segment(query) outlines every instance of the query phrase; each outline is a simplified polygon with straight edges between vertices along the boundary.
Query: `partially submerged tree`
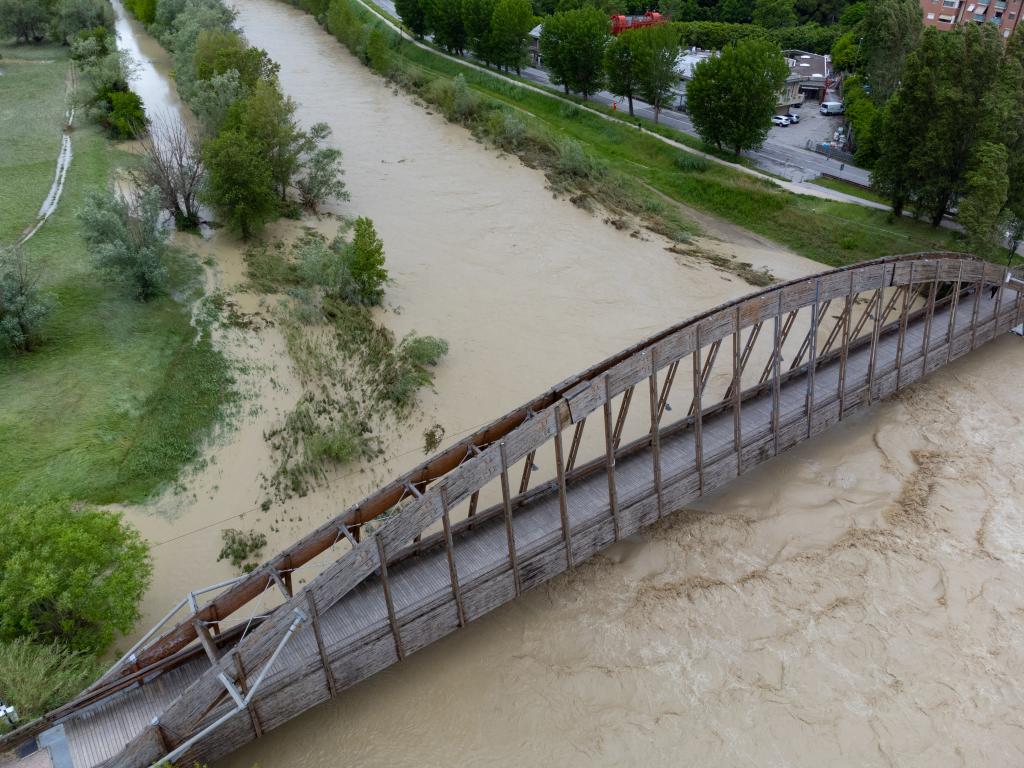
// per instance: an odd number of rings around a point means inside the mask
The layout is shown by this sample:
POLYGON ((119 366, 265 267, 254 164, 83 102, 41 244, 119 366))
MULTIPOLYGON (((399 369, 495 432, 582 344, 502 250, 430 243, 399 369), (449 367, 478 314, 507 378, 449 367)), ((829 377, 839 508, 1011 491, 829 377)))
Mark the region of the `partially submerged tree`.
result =
POLYGON ((604 80, 604 53, 610 34, 608 16, 593 7, 588 7, 556 13, 545 19, 540 38, 540 51, 553 83, 563 85, 567 93, 571 91, 578 92, 586 99, 601 88, 604 80))
POLYGON ((345 200, 349 198, 344 182, 341 178, 343 171, 340 163, 342 155, 341 151, 330 147, 320 146, 332 132, 326 123, 317 123, 309 130, 309 139, 301 157, 302 174, 294 183, 299 194, 301 203, 306 210, 316 213, 321 205, 330 199, 345 200))
POLYGON ((698 63, 687 87, 687 109, 699 134, 704 141, 719 148, 726 147, 736 153, 762 145, 771 125, 770 119, 776 108, 779 93, 790 71, 776 45, 760 40, 750 39, 724 48, 719 55, 698 63))
POLYGON ((139 137, 144 159, 139 167, 130 172, 137 186, 144 189, 155 188, 159 190, 162 206, 171 212, 178 227, 187 229, 194 228, 199 225, 199 193, 205 180, 205 170, 202 164, 198 137, 195 131, 173 115, 165 114, 151 122, 149 131, 139 137))
POLYGON ((21 637, 60 642, 71 650, 97 654, 109 647, 115 632, 128 633, 140 615, 137 605, 150 581, 151 567, 148 550, 137 530, 123 522, 121 515, 93 509, 75 510, 68 501, 54 501, 36 506, 21 506, 0 502, 0 630, 0 642, 10 642, 21 637))
POLYGON ((275 218, 280 208, 280 203, 275 193, 273 168, 260 147, 253 143, 238 129, 224 130, 214 139, 207 141, 203 148, 203 160, 208 172, 208 181, 202 193, 202 199, 214 208, 230 229, 246 239, 258 233, 267 222, 275 218))
POLYGON ((32 350, 39 340, 42 323, 53 307, 53 300, 40 292, 38 273, 33 267, 24 248, 17 246, 0 249, 0 351, 26 352, 32 350))
POLYGON ((163 291, 167 275, 164 258, 169 248, 161 221, 161 193, 157 187, 142 192, 137 201, 130 202, 111 192, 93 192, 78 215, 83 231, 83 235, 99 267, 113 279, 128 286, 139 301, 147 301, 163 291))

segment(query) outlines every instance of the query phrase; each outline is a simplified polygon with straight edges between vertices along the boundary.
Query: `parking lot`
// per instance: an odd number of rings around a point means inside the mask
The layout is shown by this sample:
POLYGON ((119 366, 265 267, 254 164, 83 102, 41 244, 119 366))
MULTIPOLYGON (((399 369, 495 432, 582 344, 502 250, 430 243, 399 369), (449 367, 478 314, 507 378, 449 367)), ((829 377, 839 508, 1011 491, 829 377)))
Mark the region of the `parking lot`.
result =
MULTIPOLYGON (((800 122, 791 124, 785 127, 773 126, 768 137, 770 141, 789 146, 804 148, 808 140, 819 142, 831 140, 835 131, 844 124, 843 116, 827 116, 819 113, 820 101, 807 101, 801 108, 791 108, 790 113, 800 115, 800 122)), ((838 96, 830 95, 829 100, 840 100, 838 96)))

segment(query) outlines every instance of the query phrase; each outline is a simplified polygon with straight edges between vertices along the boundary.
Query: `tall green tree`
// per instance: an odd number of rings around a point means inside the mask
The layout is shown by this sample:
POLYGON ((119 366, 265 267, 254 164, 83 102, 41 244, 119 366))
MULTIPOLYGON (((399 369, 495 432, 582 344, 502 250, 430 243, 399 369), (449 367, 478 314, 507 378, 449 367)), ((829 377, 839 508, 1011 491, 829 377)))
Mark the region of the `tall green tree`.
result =
POLYGON ((6 36, 14 37, 23 42, 27 43, 39 40, 45 35, 50 16, 46 5, 38 0, 0 0, 0 31, 6 36))
POLYGON ((861 23, 858 44, 864 64, 864 71, 870 85, 872 96, 879 105, 884 104, 890 97, 901 79, 907 55, 920 43, 923 28, 922 13, 919 0, 868 0, 865 17, 861 23))
POLYGON ((530 31, 536 23, 530 0, 498 0, 491 18, 490 48, 493 61, 497 66, 516 70, 518 74, 527 57, 527 45, 530 31))
POLYGON ((567 93, 571 91, 578 92, 586 99, 602 87, 604 76, 604 51, 609 39, 610 22, 607 15, 593 7, 585 7, 580 9, 560 12, 545 19, 540 40, 540 49, 544 64, 551 74, 552 83, 563 85, 567 93))
POLYGON ((435 43, 451 53, 462 55, 467 45, 467 36, 462 17, 461 3, 454 0, 425 0, 426 24, 433 33, 435 43))
POLYGON ((139 533, 123 521, 121 515, 93 509, 75 510, 68 501, 56 501, 37 506, 18 506, 0 502, 0 630, 0 641, 9 642, 23 636, 45 641, 59 641, 72 650, 95 654, 103 651, 112 643, 115 632, 128 633, 140 616, 138 604, 150 581, 151 567, 148 550, 139 533))
POLYGON ((999 102, 1002 107, 995 115, 1001 129, 1004 143, 1008 150, 1007 165, 1008 189, 1002 215, 1008 234, 1008 263, 1012 262, 1013 254, 1024 239, 1024 31, 1018 29, 1008 40, 1000 76, 999 102))
POLYGON ((429 30, 427 15, 426 0, 395 0, 395 9, 403 24, 418 38, 422 39, 429 30))
POLYGON ((653 107, 655 115, 655 123, 659 121, 660 111, 679 83, 679 76, 675 69, 675 65, 680 49, 677 33, 668 24, 637 29, 631 32, 634 37, 631 42, 634 52, 634 68, 637 95, 653 107))
POLYGON ((472 54, 489 65, 493 62, 492 37, 492 17, 497 4, 497 0, 458 0, 461 5, 462 19, 466 32, 467 45, 472 54))
POLYGON ((251 142, 240 129, 226 129, 203 146, 203 157, 209 179, 202 198, 216 210, 230 229, 246 239, 259 232, 265 224, 275 218, 279 210, 279 202, 274 190, 274 174, 272 165, 259 146, 251 142))
POLYGON ((636 58, 634 47, 636 30, 630 30, 612 38, 605 50, 604 65, 607 87, 613 94, 626 98, 628 103, 628 111, 630 116, 634 116, 634 97, 637 93, 636 58))
POLYGON ((963 227, 971 252, 982 258, 990 256, 1002 243, 1004 230, 1003 209, 1007 199, 1009 183, 1007 170, 1008 154, 1005 145, 982 141, 975 150, 971 168, 965 174, 963 195, 958 207, 958 221, 963 227))
POLYGON ((789 69, 777 46, 762 40, 750 39, 724 47, 719 56, 700 62, 694 69, 693 77, 687 87, 687 109, 700 136, 706 142, 720 148, 726 147, 736 153, 761 146, 771 126, 770 119, 775 112, 779 94, 789 73, 789 69))
POLYGON ((249 46, 239 34, 231 30, 212 29, 202 31, 197 38, 194 59, 196 76, 201 81, 225 74, 233 70, 238 73, 239 81, 247 91, 251 91, 260 80, 275 81, 279 71, 279 65, 271 59, 265 50, 249 46))
POLYGON ((769 29, 777 29, 794 26, 798 23, 794 0, 754 0, 754 7, 752 15, 753 23, 769 29))

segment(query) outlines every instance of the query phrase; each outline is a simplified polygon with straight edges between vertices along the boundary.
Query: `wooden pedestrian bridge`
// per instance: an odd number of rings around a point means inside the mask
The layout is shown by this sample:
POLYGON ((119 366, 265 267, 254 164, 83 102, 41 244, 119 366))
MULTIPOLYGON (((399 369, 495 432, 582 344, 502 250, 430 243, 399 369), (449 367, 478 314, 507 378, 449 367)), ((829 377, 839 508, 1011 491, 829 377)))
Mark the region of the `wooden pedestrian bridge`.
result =
POLYGON ((183 766, 211 762, 548 580, 758 465, 1022 323, 1022 283, 1006 268, 958 254, 929 252, 868 262, 781 284, 704 312, 573 376, 445 450, 335 517, 248 575, 189 594, 123 658, 78 698, 0 741, 0 747, 46 745, 59 768, 143 768, 169 761, 183 766))

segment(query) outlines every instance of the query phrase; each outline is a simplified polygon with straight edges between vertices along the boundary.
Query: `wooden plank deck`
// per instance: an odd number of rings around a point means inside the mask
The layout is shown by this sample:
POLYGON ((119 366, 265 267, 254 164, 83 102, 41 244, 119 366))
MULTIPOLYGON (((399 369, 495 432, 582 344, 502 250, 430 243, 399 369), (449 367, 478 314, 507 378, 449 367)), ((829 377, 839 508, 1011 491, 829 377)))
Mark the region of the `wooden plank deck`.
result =
MULTIPOLYGON (((387 564, 386 585, 374 559, 354 587, 318 613, 317 628, 308 620, 285 645, 250 708, 237 711, 212 735, 203 739, 178 762, 211 761, 391 664, 459 627, 462 616, 469 621, 516 597, 517 585, 526 591, 565 570, 571 564, 563 534, 561 499, 552 479, 516 499, 512 523, 515 565, 512 561, 505 519, 498 508, 482 511, 470 527, 464 522, 452 526, 452 569, 443 537, 431 539, 387 564), (453 571, 461 593, 455 598, 453 571)), ((659 430, 661 494, 666 514, 725 483, 746 469, 827 428, 850 413, 900 388, 1020 322, 1019 294, 1007 289, 992 291, 967 292, 957 301, 915 315, 881 330, 876 322, 877 343, 864 343, 772 382, 742 401, 740 408, 740 451, 736 451, 734 403, 726 402, 688 422, 684 419, 659 430), (951 353, 947 335, 951 316, 955 316, 951 353), (809 377, 813 377, 813 408, 808 407, 809 377)), ((77 711, 62 721, 76 768, 149 765, 169 748, 144 741, 159 717, 162 737, 181 744, 192 732, 177 732, 189 718, 175 714, 210 669, 205 655, 77 711)), ((568 474, 565 503, 571 537, 571 563, 580 563, 621 536, 629 535, 658 518, 658 486, 651 440, 615 459, 612 484, 603 463, 568 474), (614 511, 609 488, 616 490, 614 511)), ((222 692, 199 716, 203 725, 233 713, 234 702, 222 692)), ((623 368, 621 392, 644 375, 642 361, 623 368)), ((727 348, 733 328, 720 325, 717 334, 727 348)), ((869 291, 877 286, 868 282, 860 290, 869 291)), ((756 312, 771 313, 770 303, 756 312)))

